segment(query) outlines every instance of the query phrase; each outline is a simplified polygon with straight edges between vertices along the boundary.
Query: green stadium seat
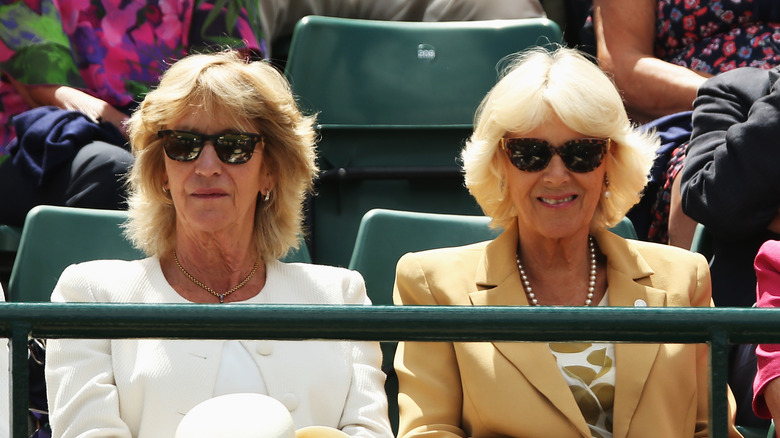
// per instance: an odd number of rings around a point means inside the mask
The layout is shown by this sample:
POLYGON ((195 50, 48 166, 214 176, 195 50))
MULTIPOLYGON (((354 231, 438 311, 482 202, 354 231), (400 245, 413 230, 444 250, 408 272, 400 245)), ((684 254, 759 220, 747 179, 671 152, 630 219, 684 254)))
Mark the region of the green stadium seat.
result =
POLYGON ((762 428, 743 426, 737 425, 736 428, 744 438, 775 438, 774 430, 771 428, 773 430, 762 428))
POLYGON ((21 227, 17 227, 6 225, 0 225, 0 252, 16 252, 18 248, 19 243, 21 236, 21 227))
POLYGON ((480 215, 481 211, 464 187, 458 159, 460 150, 471 133, 474 114, 480 101, 497 80, 502 63, 507 56, 531 47, 562 42, 561 31, 555 23, 546 19, 534 19, 428 23, 366 20, 311 16, 302 19, 296 26, 286 67, 286 73, 303 109, 309 113, 318 113, 319 145, 319 165, 323 172, 316 184, 317 194, 309 204, 309 246, 315 263, 347 266, 362 215, 372 208, 381 208, 442 213, 480 215))
POLYGON ((47 302, 62 271, 70 264, 99 259, 123 259, 128 260, 144 258, 144 254, 134 248, 122 235, 120 226, 126 219, 126 212, 119 211, 38 205, 28 212, 23 229, 18 251, 11 273, 8 295, 9 301, 22 302, 47 302))
POLYGON ((712 237, 703 224, 697 224, 692 241, 690 249, 693 252, 697 252, 705 256, 709 260, 713 257, 712 241, 712 237))
POLYGON ((365 214, 361 221, 349 267, 361 273, 366 283, 367 291, 374 305, 393 305, 392 292, 397 261, 403 254, 435 248, 456 246, 488 240, 495 238, 501 231, 489 228, 490 218, 483 216, 425 213, 383 209, 372 209, 365 214))
POLYGON ((0 284, 7 293, 8 283, 15 256, 18 249, 22 228, 6 225, 0 225, 0 284))

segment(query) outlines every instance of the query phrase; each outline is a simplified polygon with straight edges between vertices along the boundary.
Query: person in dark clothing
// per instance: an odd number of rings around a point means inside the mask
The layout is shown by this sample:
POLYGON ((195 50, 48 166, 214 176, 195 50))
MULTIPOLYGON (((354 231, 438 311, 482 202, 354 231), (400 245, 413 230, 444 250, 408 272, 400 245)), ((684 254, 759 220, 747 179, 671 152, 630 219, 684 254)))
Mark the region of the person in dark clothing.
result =
MULTIPOLYGON (((683 212, 706 227, 710 237, 713 254, 710 262, 714 303, 719 307, 730 306, 751 307, 756 299, 756 276, 753 263, 760 246, 767 240, 780 238, 780 181, 777 177, 777 169, 780 163, 780 67, 765 69, 745 67, 726 72, 709 79, 700 88, 694 104, 692 136, 681 176, 681 200, 683 212)), ((729 381, 738 403, 737 424, 750 425, 759 420, 751 414, 752 382, 757 369, 754 345, 741 345, 732 349, 729 381)))
POLYGON ((767 240, 780 238, 780 179, 776 176, 780 161, 780 66, 769 70, 742 68, 724 73, 709 80, 700 88, 693 115, 693 130, 681 182, 682 206, 685 213, 704 226, 712 237, 713 255, 711 265, 714 301, 717 306, 751 307, 755 301, 756 276, 753 267, 753 262, 760 246, 767 240))

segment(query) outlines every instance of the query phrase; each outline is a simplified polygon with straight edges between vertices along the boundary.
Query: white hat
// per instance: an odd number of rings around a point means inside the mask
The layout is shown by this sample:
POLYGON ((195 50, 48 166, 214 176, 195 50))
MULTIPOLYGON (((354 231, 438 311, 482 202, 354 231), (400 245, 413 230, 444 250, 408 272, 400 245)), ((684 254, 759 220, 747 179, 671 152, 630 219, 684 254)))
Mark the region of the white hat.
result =
POLYGON ((175 438, 336 438, 344 438, 349 436, 340 430, 324 426, 313 426, 305 427, 296 432, 291 415, 282 403, 270 396, 254 393, 235 393, 216 397, 203 401, 191 409, 184 417, 177 428, 175 438))

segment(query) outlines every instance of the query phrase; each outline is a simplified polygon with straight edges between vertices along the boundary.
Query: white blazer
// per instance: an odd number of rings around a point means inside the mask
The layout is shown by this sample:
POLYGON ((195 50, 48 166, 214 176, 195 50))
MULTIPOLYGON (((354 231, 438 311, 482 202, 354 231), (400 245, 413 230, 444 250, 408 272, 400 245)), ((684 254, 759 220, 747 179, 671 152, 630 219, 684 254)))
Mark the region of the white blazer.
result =
MULTIPOLYGON (((55 437, 172 437, 180 420, 195 405, 213 396, 224 341, 140 340, 86 340, 50 340, 47 346, 46 378, 52 430, 55 437)), ((380 370, 381 353, 378 343, 337 341, 251 341, 241 341, 257 365, 270 395, 279 400, 290 410, 296 428, 312 425, 324 425, 340 429, 352 436, 371 437, 392 437, 387 415, 387 399, 383 389, 385 374, 380 370)), ((52 295, 52 301, 134 303, 187 303, 167 282, 156 257, 130 262, 112 260, 89 262, 71 266, 64 271, 52 295)), ((267 281, 261 292, 245 303, 329 304, 369 304, 361 274, 346 269, 306 264, 288 264, 274 261, 267 264, 267 281)))

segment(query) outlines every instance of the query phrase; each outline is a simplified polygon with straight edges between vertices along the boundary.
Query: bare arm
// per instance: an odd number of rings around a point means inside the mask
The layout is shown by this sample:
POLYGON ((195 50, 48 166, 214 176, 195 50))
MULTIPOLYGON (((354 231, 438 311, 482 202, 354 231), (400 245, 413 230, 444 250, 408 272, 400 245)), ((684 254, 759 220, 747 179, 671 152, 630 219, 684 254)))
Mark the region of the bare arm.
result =
POLYGON ((27 85, 25 91, 33 106, 52 106, 81 112, 94 121, 102 121, 110 123, 117 127, 122 134, 126 137, 125 123, 129 117, 105 101, 74 88, 60 85, 27 85))
POLYGON ((612 74, 617 85, 623 94, 629 111, 633 117, 642 122, 677 112, 691 110, 698 88, 710 75, 672 64, 655 57, 654 52, 656 0, 594 0, 594 27, 597 43, 598 60, 603 69, 612 74))

